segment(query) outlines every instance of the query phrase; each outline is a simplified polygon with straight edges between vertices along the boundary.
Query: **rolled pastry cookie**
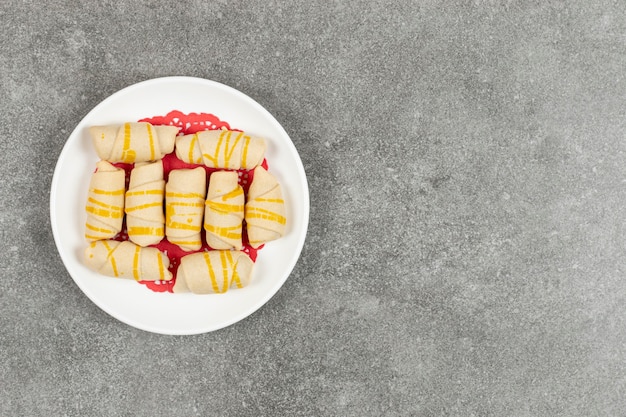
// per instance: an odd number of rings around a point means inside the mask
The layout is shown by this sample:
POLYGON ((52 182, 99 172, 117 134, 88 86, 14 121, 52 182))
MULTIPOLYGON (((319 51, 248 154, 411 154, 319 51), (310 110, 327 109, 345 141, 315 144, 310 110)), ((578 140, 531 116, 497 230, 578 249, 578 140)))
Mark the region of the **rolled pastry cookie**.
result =
POLYGON ((163 208, 165 184, 163 177, 163 164, 161 160, 151 163, 139 163, 135 165, 130 174, 129 188, 126 192, 125 207, 127 229, 129 238, 134 243, 143 247, 158 243, 163 239, 165 219, 163 208))
POLYGON ((92 241, 112 238, 120 232, 122 228, 124 209, 125 175, 125 170, 117 168, 105 161, 99 161, 96 165, 96 170, 91 177, 85 209, 87 213, 87 217, 85 225, 85 237, 88 241, 92 241))
POLYGON ((100 158, 112 162, 132 163, 158 160, 167 154, 173 152, 175 144, 175 138, 179 129, 174 126, 154 126, 146 122, 129 122, 122 125, 93 126, 89 128, 95 150, 100 158))
POLYGON ((214 249, 242 249, 242 227, 244 215, 244 208, 245 196, 242 188, 238 183, 238 174, 234 171, 217 171, 211 174, 205 203, 204 226, 207 244, 214 249))
POLYGON ((230 288, 242 288, 248 285, 251 279, 254 263, 244 252, 225 250, 215 250, 206 252, 199 252, 182 257, 177 273, 176 281, 173 287, 173 292, 192 292, 198 294, 223 293, 230 288))
POLYGON ((280 185, 274 177, 262 167, 258 166, 254 171, 253 178, 248 191, 247 200, 245 207, 245 218, 249 243, 252 247, 256 248, 265 243, 279 238, 284 235, 286 226, 286 220, 284 202, 280 185))
POLYGON ((172 275, 168 268, 170 263, 168 257, 155 248, 143 248, 128 241, 103 240, 90 243, 92 244, 85 250, 85 262, 86 266, 95 271, 104 275, 123 278, 134 279, 138 281, 145 280, 172 280, 172 275))
POLYGON ((170 243, 174 244, 186 251, 199 250, 202 244, 201 237, 202 224, 206 192, 206 171, 201 166, 194 169, 180 169, 170 171, 165 193, 166 220, 165 227, 165 234, 170 243))
POLYGON ((230 169, 251 169, 262 163, 266 148, 266 144, 263 138, 252 136, 243 132, 227 130, 208 130, 189 135, 177 136, 175 145, 177 157, 185 162, 195 164, 202 164, 208 167, 230 169))

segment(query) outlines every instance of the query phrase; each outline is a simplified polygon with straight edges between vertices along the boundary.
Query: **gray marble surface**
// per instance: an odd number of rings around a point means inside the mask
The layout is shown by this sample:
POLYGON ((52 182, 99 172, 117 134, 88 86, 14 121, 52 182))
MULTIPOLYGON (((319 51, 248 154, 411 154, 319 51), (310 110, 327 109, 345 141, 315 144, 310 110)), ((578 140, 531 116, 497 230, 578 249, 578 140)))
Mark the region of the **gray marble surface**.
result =
POLYGON ((0 1, 0 130, 1 250, 0 333, 0 416, 285 416, 623 416, 626 409, 626 208, 626 10, 620 2, 367 1, 225 2, 50 1, 0 1), (194 336, 164 336, 137 330, 105 314, 82 293, 66 271, 54 245, 49 218, 49 189, 57 158, 70 132, 92 107, 117 90, 142 80, 169 75, 188 75, 214 80, 241 90, 266 107, 286 129, 300 153, 310 185, 311 215, 308 236, 300 259, 286 283, 265 306, 241 322, 218 331, 194 336))

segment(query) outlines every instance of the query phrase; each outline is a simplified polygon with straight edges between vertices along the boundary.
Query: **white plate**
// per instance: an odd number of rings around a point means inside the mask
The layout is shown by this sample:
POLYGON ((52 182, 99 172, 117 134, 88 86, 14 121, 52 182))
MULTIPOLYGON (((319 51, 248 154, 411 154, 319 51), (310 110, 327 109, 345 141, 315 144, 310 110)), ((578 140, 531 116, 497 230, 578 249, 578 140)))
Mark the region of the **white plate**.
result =
POLYGON ((234 89, 216 82, 192 77, 166 77, 146 81, 128 87, 107 98, 86 115, 69 137, 59 157, 52 181, 51 194, 51 223, 56 246, 69 273, 80 289, 100 308, 122 322, 146 331, 165 334, 197 334, 220 329, 244 319, 265 304, 283 285, 297 262, 303 246, 309 221, 309 193, 304 168, 296 149, 287 133, 271 114, 253 99, 234 89), (269 243, 259 252, 251 285, 222 294, 206 295, 157 293, 131 280, 116 279, 99 275, 86 268, 81 261, 86 244, 83 236, 86 217, 84 209, 90 176, 98 159, 86 130, 91 125, 121 123, 164 114, 176 109, 185 113, 211 113, 235 127, 267 138, 268 146, 266 156, 270 171, 282 186, 288 219, 286 235, 280 239, 269 243))

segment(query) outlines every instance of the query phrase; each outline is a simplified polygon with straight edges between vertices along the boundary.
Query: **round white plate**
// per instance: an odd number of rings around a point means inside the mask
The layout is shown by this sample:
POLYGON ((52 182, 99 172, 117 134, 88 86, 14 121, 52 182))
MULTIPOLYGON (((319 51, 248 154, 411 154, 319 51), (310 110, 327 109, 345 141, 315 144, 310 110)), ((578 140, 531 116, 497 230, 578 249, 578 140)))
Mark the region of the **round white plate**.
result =
POLYGON ((257 102, 237 90, 213 81, 189 77, 166 77, 146 81, 130 86, 110 96, 89 112, 70 135, 59 157, 52 181, 51 194, 51 224, 56 245, 67 270, 78 286, 97 306, 120 321, 146 331, 172 335, 204 333, 222 328, 240 321, 260 308, 277 292, 287 279, 299 258, 305 239, 309 218, 309 192, 303 165, 295 147, 288 135, 275 118, 257 102), (270 172, 275 176, 281 185, 285 201, 288 224, 285 236, 267 244, 259 251, 252 281, 249 286, 222 294, 205 295, 157 293, 133 281, 102 276, 83 266, 82 257, 87 243, 84 239, 85 205, 90 177, 98 160, 87 131, 90 125, 115 124, 156 116, 163 116, 173 110, 178 110, 184 113, 212 113, 231 126, 266 138, 268 148, 266 154, 270 172))

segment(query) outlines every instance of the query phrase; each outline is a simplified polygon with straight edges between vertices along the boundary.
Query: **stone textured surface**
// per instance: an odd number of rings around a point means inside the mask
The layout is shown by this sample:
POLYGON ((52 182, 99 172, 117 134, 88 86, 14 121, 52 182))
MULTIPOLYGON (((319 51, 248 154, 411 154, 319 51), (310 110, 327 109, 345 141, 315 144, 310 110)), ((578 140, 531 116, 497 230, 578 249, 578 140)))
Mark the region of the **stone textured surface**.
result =
POLYGON ((366 1, 145 2, 104 0, 99 2, 8 0, 0 2, 0 158, 2 285, 0 296, 0 415, 133 416, 276 416, 280 415, 351 416, 568 416, 621 415, 626 407, 626 256, 626 140, 626 10, 620 2, 366 1), (85 114, 108 95, 135 82, 164 75, 188 75, 211 79, 237 88, 260 102, 282 123, 300 152, 310 184, 311 220, 303 255, 283 288, 259 311, 236 325, 203 336, 169 337, 142 332, 114 320, 85 297, 65 270, 54 245, 49 221, 49 191, 56 160, 69 133, 85 114))

